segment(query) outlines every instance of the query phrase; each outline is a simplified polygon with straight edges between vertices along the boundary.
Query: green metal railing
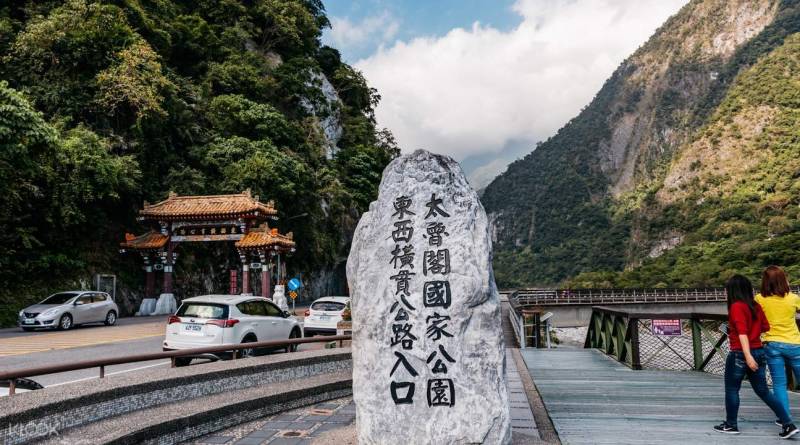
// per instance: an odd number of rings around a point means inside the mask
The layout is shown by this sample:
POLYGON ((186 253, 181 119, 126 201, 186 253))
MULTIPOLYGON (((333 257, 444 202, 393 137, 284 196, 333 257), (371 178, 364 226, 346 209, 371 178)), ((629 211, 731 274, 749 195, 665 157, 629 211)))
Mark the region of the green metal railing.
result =
POLYGON ((727 354, 727 334, 724 324, 728 318, 725 314, 703 313, 665 313, 637 312, 613 309, 606 307, 594 307, 584 346, 588 348, 597 348, 635 370, 646 369, 661 369, 705 371, 717 374, 724 372, 724 361, 727 354), (652 320, 680 320, 680 334, 673 336, 656 335, 652 331, 652 320))

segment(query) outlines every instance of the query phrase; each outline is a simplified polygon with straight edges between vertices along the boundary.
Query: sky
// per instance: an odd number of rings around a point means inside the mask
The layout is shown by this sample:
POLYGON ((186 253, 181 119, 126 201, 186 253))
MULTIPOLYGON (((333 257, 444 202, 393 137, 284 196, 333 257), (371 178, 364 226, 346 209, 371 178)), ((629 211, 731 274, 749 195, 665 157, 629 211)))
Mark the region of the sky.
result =
POLYGON ((658 27, 685 4, 686 0, 329 0, 325 4, 332 27, 323 34, 323 42, 340 50, 345 61, 364 73, 370 86, 377 88, 382 99, 376 110, 377 125, 391 129, 404 153, 420 148, 451 156, 461 163, 474 188, 483 188, 511 162, 531 152, 539 141, 545 141, 586 106, 617 66, 651 36, 658 27))

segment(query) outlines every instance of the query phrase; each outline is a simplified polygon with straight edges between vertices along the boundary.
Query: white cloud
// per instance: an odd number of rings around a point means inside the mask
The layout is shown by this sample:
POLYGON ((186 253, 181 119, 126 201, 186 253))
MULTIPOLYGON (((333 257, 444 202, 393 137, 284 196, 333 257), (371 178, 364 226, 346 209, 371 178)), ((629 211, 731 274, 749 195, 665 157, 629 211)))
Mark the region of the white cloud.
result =
MULTIPOLYGON (((500 152, 510 141, 530 141, 530 146, 552 135, 587 104, 617 66, 652 34, 668 17, 676 12, 688 0, 518 0, 513 8, 523 19, 517 27, 506 32, 476 23, 469 29, 456 28, 443 36, 418 38, 381 48, 373 55, 355 64, 384 98, 376 111, 379 124, 392 130, 405 151, 423 148, 453 156, 457 159, 500 152)), ((501 163, 490 167, 496 170, 503 169, 501 163)), ((484 168, 480 176, 489 174, 484 168)))
POLYGON ((395 37, 399 29, 399 22, 388 11, 384 11, 382 14, 363 18, 361 21, 354 23, 347 18, 335 17, 331 17, 331 28, 328 34, 331 41, 335 47, 355 49, 362 48, 375 41, 382 43, 388 42, 395 37))

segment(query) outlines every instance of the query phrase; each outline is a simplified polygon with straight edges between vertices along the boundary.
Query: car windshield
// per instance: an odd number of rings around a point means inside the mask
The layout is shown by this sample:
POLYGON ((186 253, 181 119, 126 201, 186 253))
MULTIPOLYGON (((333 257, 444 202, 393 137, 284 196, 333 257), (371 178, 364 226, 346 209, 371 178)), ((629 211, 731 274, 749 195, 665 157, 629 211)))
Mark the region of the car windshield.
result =
POLYGON ((311 309, 317 311, 343 311, 345 307, 344 303, 335 302, 331 301, 318 301, 311 304, 311 309))
POLYGON ((228 309, 227 305, 208 303, 199 303, 191 302, 189 303, 184 303, 179 309, 177 313, 178 317, 192 317, 208 319, 228 319, 228 309))
POLYGON ((56 304, 60 305, 66 303, 73 298, 79 294, 72 292, 64 292, 62 293, 58 293, 50 296, 40 304, 56 304))

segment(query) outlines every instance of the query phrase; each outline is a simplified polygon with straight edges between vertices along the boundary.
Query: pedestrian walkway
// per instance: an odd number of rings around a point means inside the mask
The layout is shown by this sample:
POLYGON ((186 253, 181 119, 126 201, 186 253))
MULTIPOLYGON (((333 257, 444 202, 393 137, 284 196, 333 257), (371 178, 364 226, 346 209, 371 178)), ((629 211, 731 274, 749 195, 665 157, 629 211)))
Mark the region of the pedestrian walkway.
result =
MULTIPOLYGON (((246 445, 279 444, 322 444, 331 438, 325 434, 331 434, 335 430, 342 430, 342 437, 354 439, 354 431, 344 431, 355 423, 355 407, 351 397, 293 410, 259 420, 239 425, 204 436, 186 443, 199 445, 216 444, 246 445)), ((518 373, 512 349, 506 349, 511 421, 513 440, 515 444, 535 444, 542 443, 523 382, 525 376, 518 373)))
POLYGON ((513 358, 511 349, 506 349, 506 357, 509 394, 512 435, 519 439, 527 438, 534 439, 539 439, 540 437, 523 383, 513 358))
MULTIPOLYGON (((712 427, 724 420, 724 402, 723 381, 721 377, 695 371, 635 371, 613 360, 598 350, 588 349, 566 349, 544 350, 526 349, 521 353, 562 443, 567 444, 762 444, 777 443, 779 428, 773 423, 775 416, 755 395, 746 383, 742 389, 739 425, 742 434, 737 437, 713 432, 712 427)), ((800 397, 791 395, 793 417, 800 420, 800 397)))
POLYGON ((185 444, 207 445, 215 444, 256 445, 268 444, 277 445, 325 443, 326 434, 330 434, 333 430, 345 429, 355 421, 355 406, 349 397, 289 411, 260 420, 243 424, 201 437, 185 444))

